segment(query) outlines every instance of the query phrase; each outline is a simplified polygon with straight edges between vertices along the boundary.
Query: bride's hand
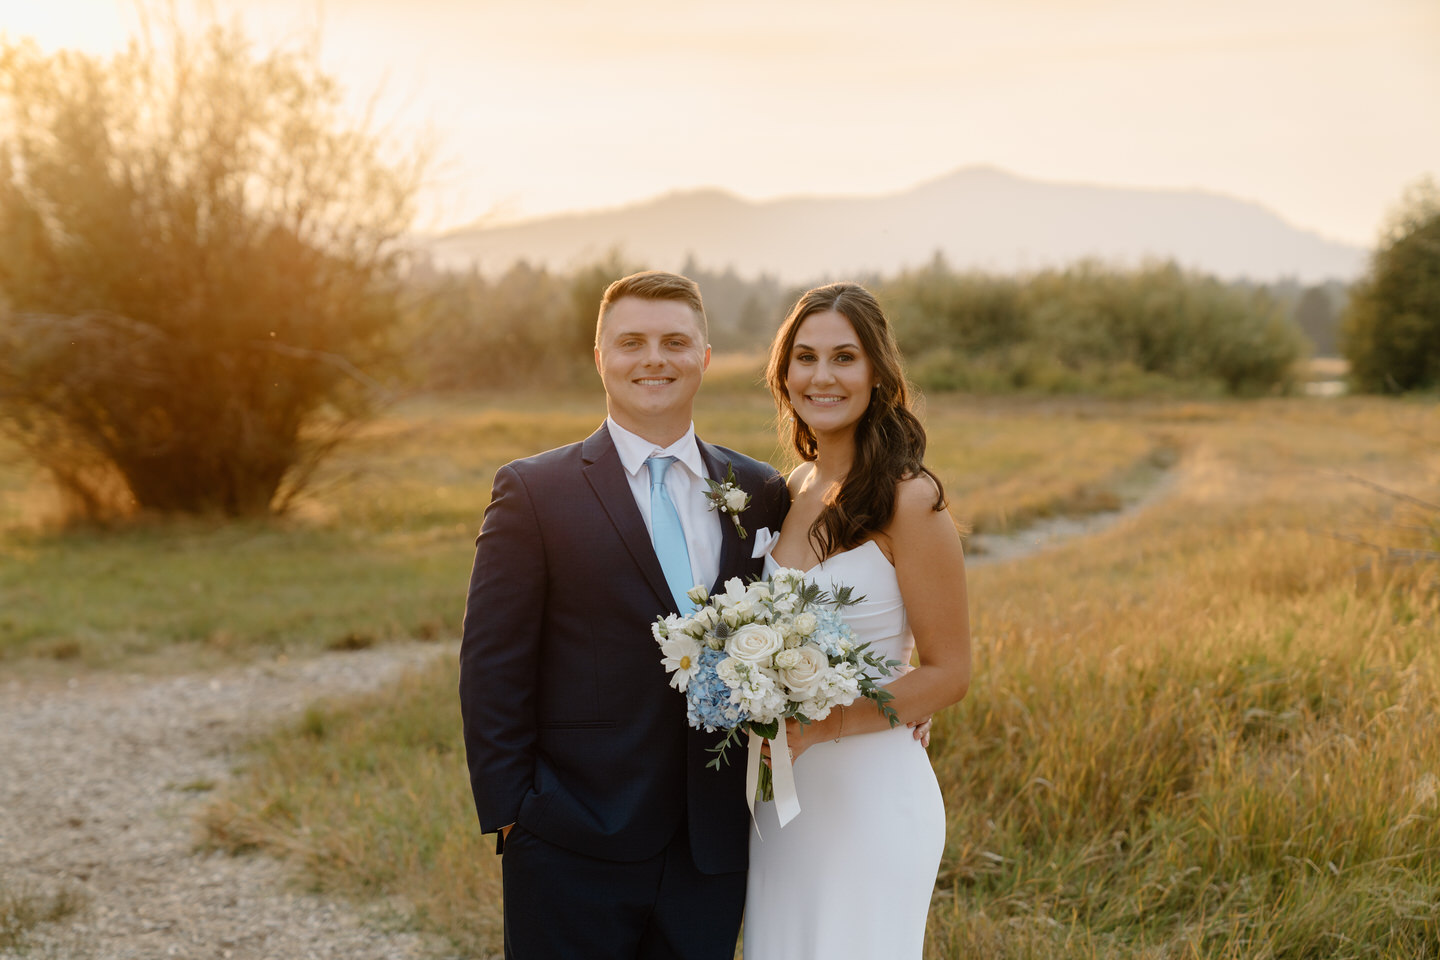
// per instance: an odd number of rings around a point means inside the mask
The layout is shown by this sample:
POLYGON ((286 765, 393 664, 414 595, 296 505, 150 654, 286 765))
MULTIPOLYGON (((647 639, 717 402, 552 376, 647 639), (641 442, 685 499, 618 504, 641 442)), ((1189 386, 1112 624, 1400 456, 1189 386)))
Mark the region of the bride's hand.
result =
POLYGON ((823 739, 820 722, 814 722, 802 725, 799 721, 789 718, 786 722, 786 730, 787 742, 792 752, 792 759, 798 759, 806 749, 823 739))
MULTIPOLYGON (((792 763, 811 745, 819 739, 816 735, 817 724, 813 723, 802 726, 796 719, 786 719, 786 737, 792 763)), ((765 764, 770 765, 771 753, 774 746, 773 741, 765 740, 762 746, 762 754, 765 764)))
MULTIPOLYGON (((932 717, 926 717, 922 720, 910 721, 906 725, 913 730, 914 739, 919 740, 925 749, 929 746, 932 723, 932 717)), ((905 663, 896 668, 893 672, 895 678, 901 677, 917 668, 913 664, 905 663)))
MULTIPOLYGON (((766 739, 762 741, 761 752, 762 762, 768 767, 772 766, 771 760, 774 743, 772 740, 766 739)), ((787 740, 787 747, 789 750, 792 762, 798 752, 795 748, 793 740, 787 740)), ((787 739, 789 734, 787 729, 787 739)))
POLYGON ((927 717, 922 720, 908 722, 907 726, 913 730, 914 739, 919 740, 924 748, 928 748, 930 738, 932 723, 932 717, 927 717))

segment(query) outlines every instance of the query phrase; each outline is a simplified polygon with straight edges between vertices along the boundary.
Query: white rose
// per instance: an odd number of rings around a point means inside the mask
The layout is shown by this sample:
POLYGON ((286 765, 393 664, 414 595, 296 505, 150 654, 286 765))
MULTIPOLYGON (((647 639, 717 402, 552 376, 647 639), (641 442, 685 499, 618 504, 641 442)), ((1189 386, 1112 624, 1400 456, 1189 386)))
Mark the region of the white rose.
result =
POLYGON ((743 490, 737 488, 729 491, 725 494, 725 507, 732 513, 737 513, 742 511, 747 507, 749 498, 743 490))
POLYGON ((774 665, 782 671, 799 666, 803 660, 803 656, 797 649, 784 649, 775 656, 774 665))
POLYGON ((740 628, 727 639, 725 650, 731 656, 746 663, 757 664, 767 663, 771 657, 783 648, 783 639, 779 632, 769 626, 757 623, 751 623, 740 628))
POLYGON ((727 657, 715 665, 716 674, 727 686, 733 689, 741 683, 740 669, 740 662, 731 657, 727 657))
POLYGON ((785 651, 785 656, 794 655, 796 661, 793 666, 781 666, 780 677, 791 694, 791 698, 802 700, 812 698, 822 687, 829 668, 828 658, 820 651, 811 647, 802 647, 785 651))
POLYGON ((698 584, 688 590, 686 596, 698 607, 703 607, 708 599, 709 596, 707 588, 702 584, 698 584))
POLYGON ((818 620, 814 613, 809 611, 803 611, 795 617, 795 629, 801 636, 805 637, 812 636, 818 627, 818 620))

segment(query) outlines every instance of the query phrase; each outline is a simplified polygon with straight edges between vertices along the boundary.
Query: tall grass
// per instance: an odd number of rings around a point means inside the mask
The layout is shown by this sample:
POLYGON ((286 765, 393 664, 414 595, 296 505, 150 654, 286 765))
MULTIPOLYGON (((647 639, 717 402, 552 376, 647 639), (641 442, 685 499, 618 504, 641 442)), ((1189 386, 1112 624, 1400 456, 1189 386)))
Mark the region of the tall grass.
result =
MULTIPOLYGON (((1120 425, 1143 437, 1164 433, 1184 452, 1180 477, 1166 501, 1091 538, 1018 562, 977 568, 970 574, 977 671, 968 699, 938 718, 931 755, 946 798, 949 837, 930 917, 927 956, 966 958, 1223 958, 1440 957, 1440 728, 1433 713, 1440 687, 1440 591, 1417 569, 1371 568, 1356 547, 1328 535, 1368 520, 1372 492, 1332 476, 1340 468, 1416 493, 1440 484, 1440 415, 1431 409, 1354 401, 1326 404, 1291 402, 1054 410, 1069 435, 1120 425)), ((318 708, 300 725, 261 741, 249 772, 206 816, 212 842, 233 849, 257 847, 292 856, 321 887, 357 895, 402 896, 414 904, 417 922, 446 933, 472 954, 498 949, 498 864, 477 832, 465 777, 451 661, 446 660, 381 694, 318 708)), ((1002 433, 1008 417, 1043 419, 1034 407, 987 409, 1002 433)))
POLYGON ((1440 687, 1436 594, 1407 581, 1357 578, 1354 552, 1305 531, 1312 517, 1302 505, 1262 497, 1249 504, 1219 504, 1191 490, 1140 521, 1033 563, 976 572, 978 678, 963 709, 944 717, 932 753, 951 815, 950 842, 932 934, 934 956, 974 956, 976 931, 993 922, 1033 924, 1067 937, 1078 927, 1102 955, 1235 957, 1430 956, 1440 954, 1440 837, 1435 800, 1440 741, 1430 715, 1440 687))
MULTIPOLYGON (((85 667, 175 670, 337 647, 347 648, 410 638, 435 639, 457 636, 473 543, 497 467, 512 459, 583 438, 604 420, 603 397, 578 391, 558 398, 538 394, 414 399, 367 426, 329 462, 289 517, 241 522, 142 520, 114 529, 48 527, 34 518, 44 509, 43 478, 0 450, 0 660, 63 671, 85 667)), ((989 531, 1046 513, 1104 509, 1119 501, 1121 486, 1164 440, 1152 425, 1130 419, 1097 419, 1083 405, 1059 415, 1024 406, 944 400, 931 406, 932 461, 946 481, 962 517, 989 531)), ((782 463, 769 400, 749 383, 743 365, 706 386, 697 412, 701 436, 757 457, 782 463)))

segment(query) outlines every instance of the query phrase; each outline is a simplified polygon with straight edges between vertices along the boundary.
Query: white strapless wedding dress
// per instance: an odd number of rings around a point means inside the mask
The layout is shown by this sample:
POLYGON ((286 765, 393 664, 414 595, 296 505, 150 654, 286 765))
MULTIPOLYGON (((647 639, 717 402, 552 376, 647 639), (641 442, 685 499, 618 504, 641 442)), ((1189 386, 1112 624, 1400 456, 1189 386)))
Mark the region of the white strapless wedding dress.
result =
MULTIPOLYGON (((823 741, 807 749, 793 766, 801 813, 781 829, 773 803, 757 803, 751 834, 743 940, 745 960, 918 960, 922 956, 926 921, 945 841, 944 803, 926 752, 908 727, 901 725, 890 730, 823 741)), ((842 611, 858 639, 884 658, 909 663, 914 645, 894 568, 873 540, 829 558, 806 575, 829 592, 848 584, 863 601, 842 611)), ((766 574, 778 568, 767 556, 766 574)))

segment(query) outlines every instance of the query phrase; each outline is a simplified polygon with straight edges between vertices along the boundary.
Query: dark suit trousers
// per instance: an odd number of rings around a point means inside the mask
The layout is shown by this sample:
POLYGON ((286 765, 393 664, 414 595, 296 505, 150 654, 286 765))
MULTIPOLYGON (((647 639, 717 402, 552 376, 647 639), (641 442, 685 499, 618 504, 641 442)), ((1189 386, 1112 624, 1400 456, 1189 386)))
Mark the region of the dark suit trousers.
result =
POLYGON ((684 827, 660 855, 638 862, 617 862, 593 858, 550 844, 516 825, 505 840, 502 858, 505 958, 513 960, 733 960, 747 884, 744 871, 706 876, 695 867, 684 827))

